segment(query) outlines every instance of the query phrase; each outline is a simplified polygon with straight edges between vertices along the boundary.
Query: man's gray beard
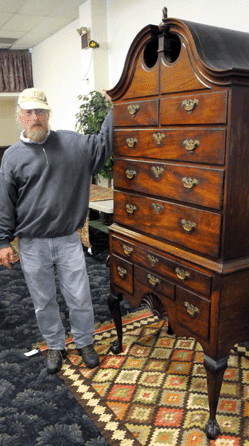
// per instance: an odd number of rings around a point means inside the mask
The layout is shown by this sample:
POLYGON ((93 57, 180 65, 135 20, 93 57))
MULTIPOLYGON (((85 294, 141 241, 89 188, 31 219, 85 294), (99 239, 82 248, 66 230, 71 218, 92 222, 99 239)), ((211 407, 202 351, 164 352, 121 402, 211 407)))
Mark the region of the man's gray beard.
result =
POLYGON ((35 142, 40 142, 45 138, 47 134, 46 130, 42 128, 41 130, 33 129, 31 128, 29 132, 29 139, 35 142))

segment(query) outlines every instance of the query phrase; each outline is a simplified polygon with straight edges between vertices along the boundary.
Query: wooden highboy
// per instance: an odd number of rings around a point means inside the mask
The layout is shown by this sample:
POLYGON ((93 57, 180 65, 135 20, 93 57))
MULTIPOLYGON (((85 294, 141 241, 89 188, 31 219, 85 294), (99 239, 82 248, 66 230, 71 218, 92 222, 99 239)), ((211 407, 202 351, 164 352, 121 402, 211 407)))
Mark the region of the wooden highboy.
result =
POLYGON ((114 222, 110 229, 111 289, 109 304, 116 326, 118 339, 111 349, 117 354, 122 350, 122 329, 119 304, 124 295, 135 308, 145 303, 160 316, 166 316, 169 321, 169 330, 177 335, 193 337, 202 345, 207 376, 210 418, 206 426, 207 438, 215 439, 220 433, 216 412, 223 376, 231 348, 237 343, 249 341, 249 34, 170 18, 165 7, 162 22, 159 26, 149 25, 141 30, 130 47, 120 81, 109 93, 114 105, 114 222))

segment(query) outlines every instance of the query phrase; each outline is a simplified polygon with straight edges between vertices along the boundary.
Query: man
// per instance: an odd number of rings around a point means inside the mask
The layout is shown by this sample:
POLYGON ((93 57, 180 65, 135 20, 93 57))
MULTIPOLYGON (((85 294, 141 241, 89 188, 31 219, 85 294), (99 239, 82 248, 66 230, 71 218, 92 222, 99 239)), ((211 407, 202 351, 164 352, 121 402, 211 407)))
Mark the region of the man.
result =
POLYGON ((94 319, 89 284, 82 245, 77 230, 83 226, 88 212, 90 178, 93 173, 101 169, 112 152, 113 115, 111 110, 107 116, 98 135, 84 135, 71 131, 50 131, 49 126, 50 107, 43 91, 33 88, 24 90, 20 95, 18 102, 18 117, 24 128, 19 141, 5 151, 2 161, 0 175, 0 260, 9 270, 13 261, 13 253, 10 243, 14 237, 18 237, 20 261, 33 302, 39 328, 48 345, 47 367, 48 373, 57 373, 61 368, 65 351, 65 330, 62 324, 59 307, 56 300, 55 271, 57 274, 61 290, 69 309, 70 324, 75 344, 87 367, 94 368, 99 364, 98 356, 93 347, 94 319))

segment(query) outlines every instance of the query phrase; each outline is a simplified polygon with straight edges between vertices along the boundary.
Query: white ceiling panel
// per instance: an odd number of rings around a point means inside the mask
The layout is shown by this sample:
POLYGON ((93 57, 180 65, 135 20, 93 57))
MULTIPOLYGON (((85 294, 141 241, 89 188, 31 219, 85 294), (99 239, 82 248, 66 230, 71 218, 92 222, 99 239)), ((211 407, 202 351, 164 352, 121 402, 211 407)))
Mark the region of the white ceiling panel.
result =
POLYGON ((67 18, 67 19, 59 17, 53 18, 50 17, 46 18, 29 33, 29 35, 38 36, 38 37, 47 38, 44 36, 49 36, 53 34, 58 31, 65 26, 70 22, 70 19, 67 18))
POLYGON ((8 38, 19 39, 9 49, 29 49, 47 38, 74 20, 79 19, 79 6, 86 0, 0 0, 0 38, 8 38))
POLYGON ((0 29, 13 15, 10 13, 1 13, 0 11, 0 29))
POLYGON ((18 12, 23 14, 34 15, 41 15, 48 16, 58 8, 62 2, 61 0, 29 0, 25 2, 25 3, 20 9, 18 12))
POLYGON ((31 30, 41 22, 45 17, 39 16, 31 16, 20 14, 16 14, 10 18, 3 26, 2 29, 5 30, 16 31, 16 30, 20 31, 27 32, 31 30))
POLYGON ((24 33, 20 31, 16 30, 17 31, 1 30, 0 32, 0 36, 1 36, 0 38, 10 38, 18 39, 22 37, 23 37, 24 33))
POLYGON ((17 12, 22 5, 27 1, 25 0, 0 0, 0 16, 2 12, 9 12, 13 13, 17 12))
POLYGON ((60 6, 50 14, 53 16, 61 16, 74 18, 77 13, 78 15, 79 7, 83 2, 82 0, 72 0, 74 1, 69 0, 65 0, 65 1, 60 2, 60 6))
POLYGON ((36 45, 40 43, 43 39, 40 37, 38 37, 32 33, 28 34, 30 33, 27 34, 12 45, 11 49, 14 50, 19 50, 24 49, 31 48, 36 45))

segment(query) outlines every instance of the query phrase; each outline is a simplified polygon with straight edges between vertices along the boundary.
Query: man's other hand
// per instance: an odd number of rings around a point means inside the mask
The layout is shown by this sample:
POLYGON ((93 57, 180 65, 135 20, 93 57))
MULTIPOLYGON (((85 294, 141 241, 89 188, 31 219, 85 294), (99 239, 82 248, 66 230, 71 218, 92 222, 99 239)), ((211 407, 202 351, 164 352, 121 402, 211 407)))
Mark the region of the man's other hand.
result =
POLYGON ((111 97, 110 97, 105 89, 103 89, 103 92, 107 100, 112 104, 112 100, 111 97))
POLYGON ((4 248, 0 249, 0 262, 9 269, 11 269, 11 267, 10 263, 14 263, 14 258, 13 251, 11 247, 6 247, 8 248, 4 248))

